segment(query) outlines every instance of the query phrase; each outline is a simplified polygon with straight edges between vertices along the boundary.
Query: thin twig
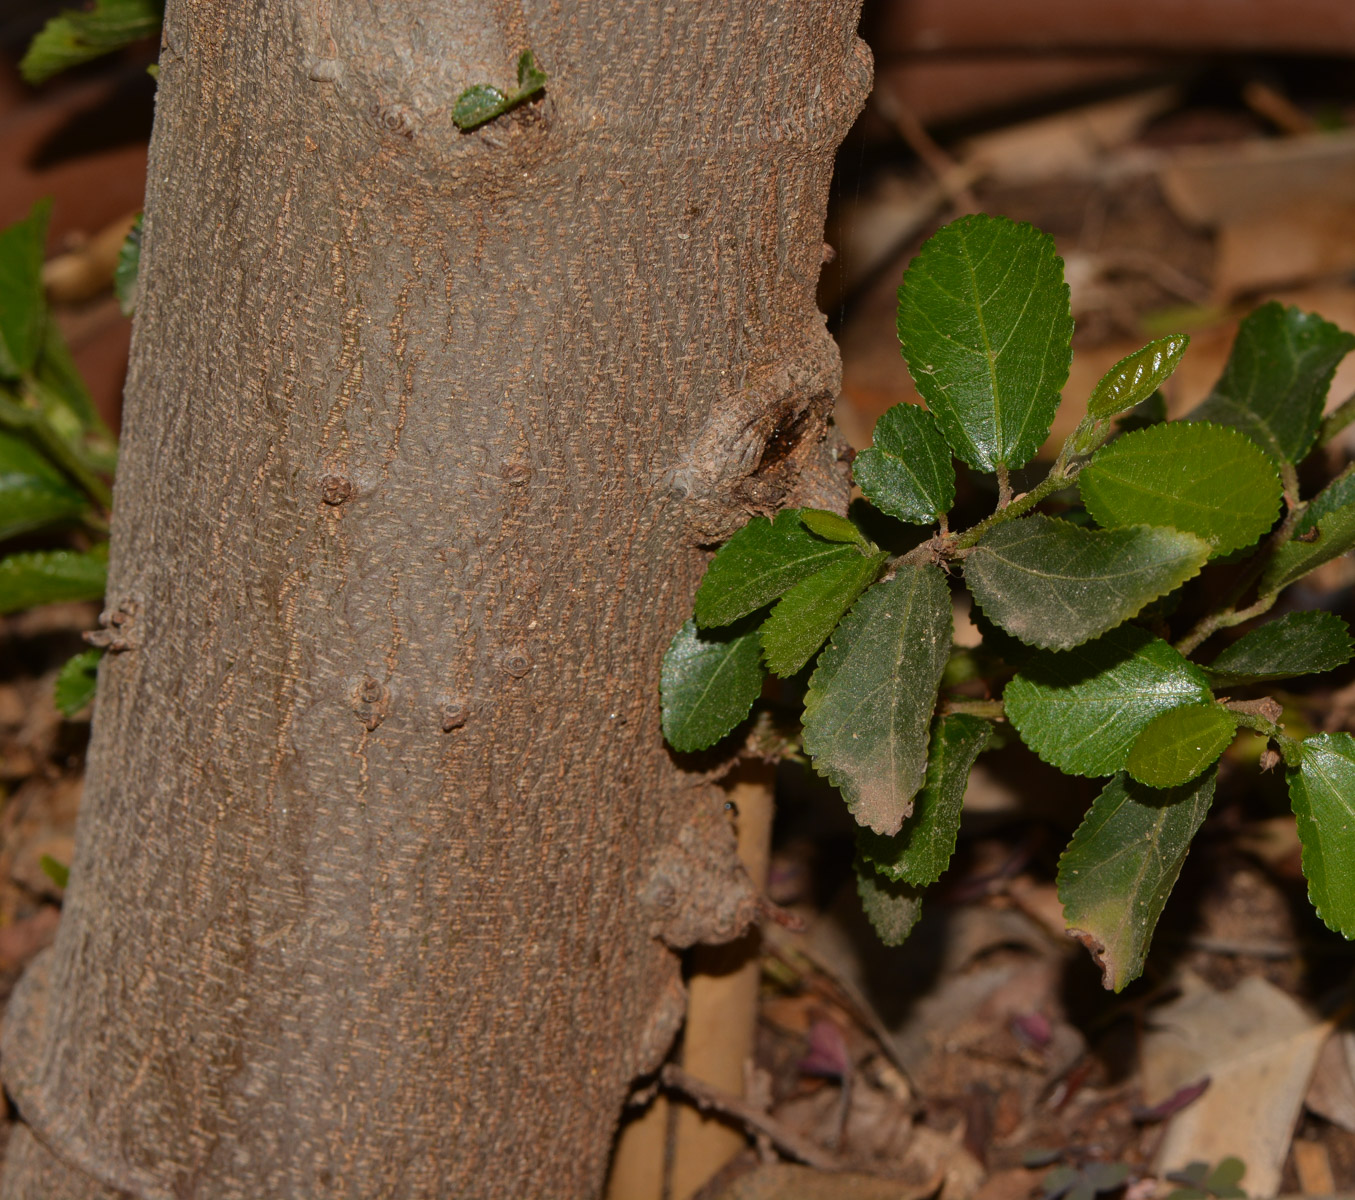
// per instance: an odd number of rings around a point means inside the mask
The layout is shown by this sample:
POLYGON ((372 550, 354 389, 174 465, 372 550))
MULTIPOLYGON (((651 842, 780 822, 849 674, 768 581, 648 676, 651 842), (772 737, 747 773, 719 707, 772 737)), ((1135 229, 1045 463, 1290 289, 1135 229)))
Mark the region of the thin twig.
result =
POLYGON ((894 128, 897 133, 934 175, 938 184, 955 207, 966 212, 979 211, 978 200, 971 188, 972 172, 949 155, 931 136, 913 110, 898 99, 887 86, 877 84, 872 96, 876 109, 894 128))
POLYGON ((741 1098, 715 1089, 675 1064, 669 1063, 662 1068, 660 1078, 664 1087, 681 1095, 702 1111, 713 1111, 736 1121, 756 1133, 764 1134, 782 1153, 819 1170, 840 1171, 844 1166, 838 1157, 817 1146, 770 1115, 759 1110, 741 1098))

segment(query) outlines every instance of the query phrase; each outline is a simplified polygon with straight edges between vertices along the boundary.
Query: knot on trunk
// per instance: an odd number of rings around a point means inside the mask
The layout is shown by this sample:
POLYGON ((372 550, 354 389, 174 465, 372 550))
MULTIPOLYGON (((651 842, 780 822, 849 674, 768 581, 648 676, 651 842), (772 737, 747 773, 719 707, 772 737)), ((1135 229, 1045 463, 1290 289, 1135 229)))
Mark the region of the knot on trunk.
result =
POLYGON ((720 944, 741 936, 753 923, 760 913, 760 899, 738 858, 735 839, 729 825, 717 812, 705 813, 682 828, 677 840, 656 853, 639 897, 652 935, 676 951, 699 943, 720 944))
POLYGON ((839 509, 845 507, 848 488, 846 468, 838 442, 828 440, 828 421, 840 387, 840 362, 835 344, 823 326, 815 326, 799 353, 755 374, 738 392, 720 399, 683 460, 667 474, 670 493, 684 502, 687 525, 699 543, 726 540, 754 514, 771 515, 784 506, 805 479, 816 506, 839 509))

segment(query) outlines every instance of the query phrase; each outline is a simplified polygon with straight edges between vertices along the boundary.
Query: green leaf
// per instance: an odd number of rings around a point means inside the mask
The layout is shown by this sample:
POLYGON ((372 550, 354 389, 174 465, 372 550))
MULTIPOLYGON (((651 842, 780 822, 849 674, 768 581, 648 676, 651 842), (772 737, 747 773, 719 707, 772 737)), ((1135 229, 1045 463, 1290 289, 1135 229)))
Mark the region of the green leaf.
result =
POLYGON ((1294 533, 1296 537, 1307 533, 1316 527, 1321 518, 1355 503, 1355 464, 1351 464, 1326 486, 1307 504, 1296 523, 1294 533))
POLYGON ((970 715, 958 714, 940 718, 934 723, 925 783, 915 799, 914 810, 897 834, 888 837, 863 828, 857 832, 858 856, 888 878, 920 887, 933 883, 945 870, 954 851, 969 772, 978 755, 992 739, 992 727, 986 720, 970 715))
POLYGON ((524 99, 542 90, 548 80, 547 74, 535 65, 533 52, 525 49, 520 55, 517 63, 518 99, 524 99))
POLYGON ((1349 867, 1355 860, 1355 739, 1347 732, 1310 737, 1302 743, 1301 765, 1287 771, 1291 801, 1302 845, 1302 870, 1308 882, 1309 898, 1317 913, 1327 926, 1348 938, 1355 937, 1355 875, 1349 867))
POLYGON ((133 224, 120 248, 114 275, 114 290, 121 310, 125 316, 132 316, 135 310, 144 213, 138 213, 133 224))
POLYGON ((50 199, 42 199, 35 203, 28 217, 0 231, 0 378, 18 379, 33 367, 43 343, 47 312, 41 276, 46 235, 51 207, 50 199))
POLYGON ((965 580, 987 618, 1029 644, 1050 649, 1067 649, 1093 638, 1136 615, 1149 602, 1171 591, 1197 573, 1210 554, 1210 545, 1189 533, 1141 525, 1109 530, 1093 530, 1038 514, 997 525, 971 551, 964 564, 965 580))
POLYGON ((902 349, 913 378, 957 456, 979 470, 992 470, 999 464, 1017 468, 1029 460, 1047 437, 1070 366, 1072 324, 1068 289, 1052 238, 1029 225, 980 214, 962 218, 942 228, 925 243, 909 267, 899 293, 897 327, 902 349))
POLYGON ((66 717, 73 717, 94 700, 97 682, 97 668, 104 654, 103 649, 91 648, 72 657, 62 666, 55 683, 54 696, 57 709, 66 717))
POLYGON ((853 478, 867 498, 880 510, 907 523, 931 524, 950 509, 954 501, 956 477, 951 452, 932 414, 919 406, 902 402, 888 409, 876 422, 871 445, 857 454, 852 466, 853 478))
POLYGON ((943 573, 933 565, 902 566, 895 577, 868 589, 836 630, 809 683, 803 719, 803 745, 818 771, 838 787, 857 822, 886 835, 897 832, 913 807, 913 799, 925 778, 930 724, 939 682, 950 652, 953 623, 949 593, 943 573))
POLYGON ((1126 761, 1126 770, 1138 782, 1154 788, 1170 788, 1189 782, 1215 763, 1234 738, 1238 724, 1236 716, 1218 704, 1194 704, 1176 708, 1157 717, 1144 728, 1135 741, 1126 761))
POLYGON ((1277 460, 1296 464, 1306 455, 1317 435, 1327 392, 1338 364, 1355 346, 1355 337, 1315 315, 1272 301, 1257 309, 1242 321, 1225 370, 1209 396, 1185 418, 1189 421, 1207 421, 1236 427, 1277 460))
POLYGON ((1102 776, 1121 770, 1138 735, 1159 715, 1184 704, 1209 702, 1212 698, 1203 670, 1180 655, 1172 646, 1140 629, 1126 625, 1074 650, 1041 656, 1025 663, 1023 670, 1008 683, 1004 695, 1006 714, 1026 744, 1043 760, 1071 775, 1102 776))
POLYGON ((854 865, 859 896, 865 913, 882 942, 890 946, 898 946, 904 942, 916 924, 921 912, 921 895, 919 890, 906 883, 889 880, 878 873, 867 863, 858 858, 854 865))
POLYGON ((1089 949, 1102 969, 1104 986, 1118 992, 1141 973, 1155 926, 1180 872, 1193 837, 1203 822, 1214 794, 1216 775, 1212 771, 1190 784, 1166 790, 1149 788, 1121 774, 1112 779, 1096 800, 1059 861, 1057 887, 1069 931, 1089 949))
POLYGON ((663 735, 671 746, 682 753, 707 749, 729 733, 746 718, 761 691, 764 674, 760 660, 760 640, 756 630, 701 633, 690 619, 676 634, 663 658, 660 685, 663 735))
POLYGON ((774 601, 795 584, 830 565, 860 555, 853 546, 827 541, 811 533, 804 525, 797 509, 780 511, 773 522, 757 516, 735 534, 714 556, 695 595, 695 621, 703 628, 726 625, 774 601))
POLYGON ((60 889, 65 889, 69 881, 69 868, 51 856, 43 853, 39 859, 39 867, 48 878, 60 889))
POLYGON ((528 50, 520 54, 517 65, 518 89, 505 93, 487 83, 475 84, 463 90, 453 104, 452 121, 465 133, 503 114, 537 94, 544 88, 548 78, 545 72, 536 67, 532 52, 528 50))
POLYGON ((1351 504, 1328 513, 1318 519, 1315 530, 1308 530, 1305 536, 1312 540, 1300 540, 1297 535, 1281 546, 1272 557, 1262 577, 1260 588, 1262 594, 1277 591, 1291 584, 1317 568, 1355 548, 1355 504, 1351 504))
POLYGON ((1077 479, 1082 498, 1093 519, 1106 528, 1136 525, 1168 526, 1193 534, 1210 543, 1216 556, 1250 545, 1270 529, 1279 514, 1282 486, 1271 459, 1238 431, 1219 425, 1168 423, 1128 433, 1099 450, 1077 479))
POLYGON ((21 436, 0 431, 0 539, 76 517, 87 510, 87 502, 82 492, 68 484, 64 475, 34 446, 21 436))
POLYGON ((1187 334, 1173 334, 1153 341, 1138 351, 1122 359, 1109 369, 1097 384, 1087 402, 1087 415, 1098 420, 1110 418, 1147 400, 1174 372, 1190 342, 1187 334))
POLYGON ((106 558, 100 554, 59 550, 18 553, 0 559, 0 615, 50 603, 100 599, 104 593, 107 568, 106 558))
POLYGON ((875 579, 889 555, 883 552, 868 556, 855 555, 820 571, 789 590, 776 605, 760 631, 766 665, 773 674, 785 678, 796 674, 810 661, 857 598, 875 579))
POLYGON ((163 0, 96 0, 92 8, 83 10, 67 10, 50 19, 33 40, 20 63, 21 74, 28 84, 39 84, 58 73, 158 33, 162 22, 163 0))
POLYGON ((1280 679, 1330 670, 1349 662, 1355 652, 1348 626, 1340 617, 1324 610, 1291 613, 1252 630, 1222 652, 1206 669, 1211 679, 1228 684, 1280 679))
POLYGON ((451 118, 460 130, 469 131, 506 112, 511 106, 505 93, 490 84, 480 83, 466 88, 456 97, 451 118))
POLYGON ((809 530, 818 536, 832 542, 851 544, 869 550, 871 545, 863 533, 848 519, 830 511, 811 508, 798 509, 800 520, 809 530))

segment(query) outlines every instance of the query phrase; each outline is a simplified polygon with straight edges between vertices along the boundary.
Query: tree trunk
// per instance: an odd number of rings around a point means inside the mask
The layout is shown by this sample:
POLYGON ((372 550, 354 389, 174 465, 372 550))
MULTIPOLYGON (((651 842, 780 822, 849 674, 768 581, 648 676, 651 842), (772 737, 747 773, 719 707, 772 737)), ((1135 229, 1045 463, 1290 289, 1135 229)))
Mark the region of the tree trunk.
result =
POLYGON ((657 663, 688 607, 707 543, 793 495, 842 502, 824 426, 837 385, 837 356, 813 302, 831 157, 868 89, 869 56, 855 36, 856 0, 559 6, 448 0, 414 9, 348 0, 169 0, 107 599, 111 620, 70 891, 57 941, 24 978, 5 1019, 4 1077, 22 1117, 2 1189, 5 1200, 136 1198, 584 1197, 599 1191, 614 1123, 631 1079, 658 1066, 680 1022, 683 999, 673 947, 735 936, 755 909, 705 763, 674 762, 658 732, 657 663), (467 134, 451 123, 452 100, 473 82, 512 88, 518 52, 529 47, 550 77, 543 96, 467 134))

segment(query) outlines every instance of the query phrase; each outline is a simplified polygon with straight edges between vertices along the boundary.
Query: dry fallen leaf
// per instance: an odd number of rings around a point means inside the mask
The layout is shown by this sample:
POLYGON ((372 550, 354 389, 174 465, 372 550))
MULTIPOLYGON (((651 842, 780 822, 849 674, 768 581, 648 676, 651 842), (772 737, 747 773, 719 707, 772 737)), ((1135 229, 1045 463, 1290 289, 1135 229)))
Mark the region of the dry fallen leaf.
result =
POLYGON ((1295 1000, 1259 976, 1248 977, 1229 992, 1218 992, 1193 975, 1184 977, 1181 997, 1151 1012, 1153 1028, 1144 1041, 1142 1071, 1145 1104, 1157 1105, 1186 1085, 1208 1075, 1212 1084, 1198 1099, 1170 1119, 1154 1163, 1158 1174, 1179 1170, 1194 1161, 1215 1162, 1234 1155, 1247 1165, 1245 1186, 1251 1195, 1276 1195, 1298 1115, 1329 1027, 1304 1010, 1295 1000))

